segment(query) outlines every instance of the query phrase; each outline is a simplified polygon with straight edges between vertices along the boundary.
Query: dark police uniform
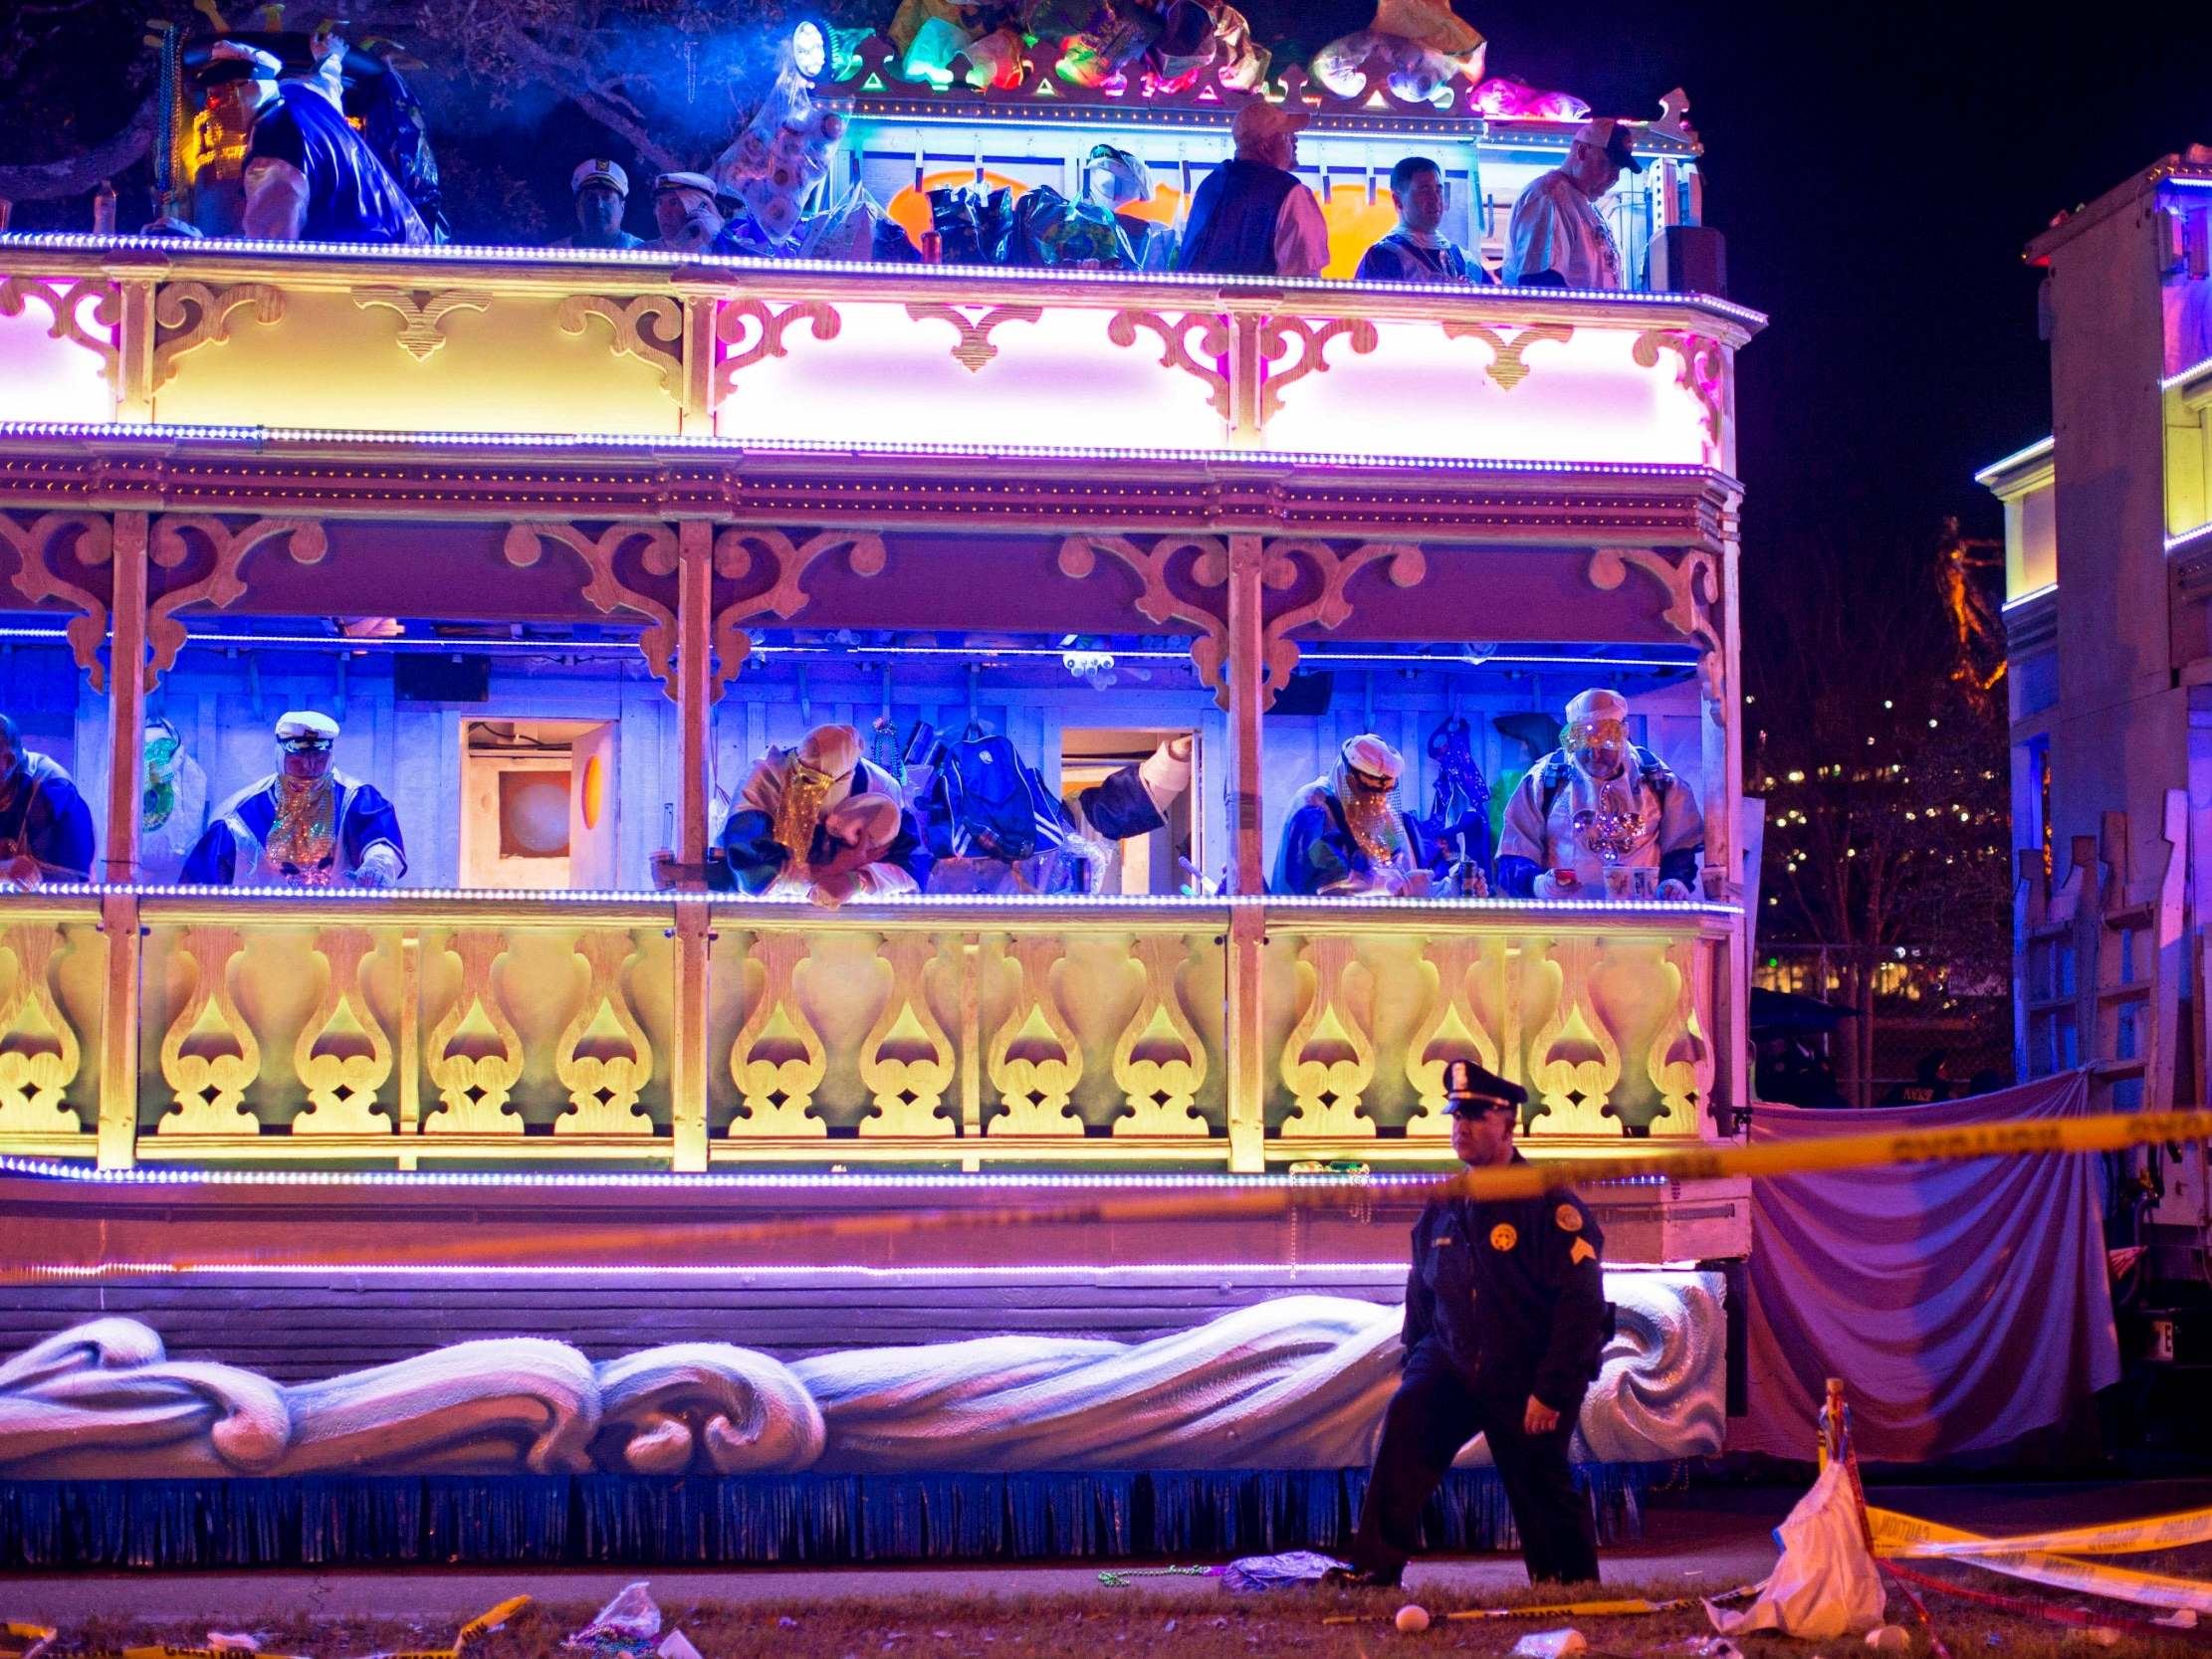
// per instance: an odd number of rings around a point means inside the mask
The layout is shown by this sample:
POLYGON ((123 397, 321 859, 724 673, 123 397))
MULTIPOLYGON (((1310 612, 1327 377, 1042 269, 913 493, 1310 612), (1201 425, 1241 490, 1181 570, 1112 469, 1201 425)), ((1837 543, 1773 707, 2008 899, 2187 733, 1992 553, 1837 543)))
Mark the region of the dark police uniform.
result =
MULTIPOLYGON (((1614 1322, 1603 1292, 1601 1232, 1581 1199, 1563 1188, 1537 1198, 1481 1202, 1453 1199, 1431 1203, 1415 1226, 1405 1314, 1403 1379, 1389 1406, 1350 1560, 1366 1580, 1395 1583, 1417 1546, 1420 1513, 1463 1446, 1478 1433, 1484 1435, 1511 1508, 1531 1581, 1593 1581, 1598 1575, 1593 1512, 1572 1481, 1568 1454, 1581 1404, 1614 1322), (1538 1436, 1525 1432, 1524 1415, 1531 1395, 1560 1412, 1556 1428, 1538 1436)), ((1500 1093, 1522 1094, 1518 1087, 1496 1079, 1500 1093)))

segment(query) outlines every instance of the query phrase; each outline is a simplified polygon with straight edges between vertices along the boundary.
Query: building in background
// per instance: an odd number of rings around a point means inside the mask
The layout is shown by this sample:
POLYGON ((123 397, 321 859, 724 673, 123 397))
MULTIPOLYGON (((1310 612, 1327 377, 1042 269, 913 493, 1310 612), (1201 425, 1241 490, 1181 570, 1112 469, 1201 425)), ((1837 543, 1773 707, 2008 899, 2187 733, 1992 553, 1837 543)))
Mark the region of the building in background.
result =
MULTIPOLYGON (((2212 1001, 2199 994, 2212 923, 2212 147, 2165 158, 2059 222, 2028 246, 2028 259, 2045 270, 2044 327, 2051 346, 2053 434, 1976 475, 2004 504, 2014 832, 2019 888, 2016 1042, 2024 1078, 2087 1065, 2099 1104, 2121 1111, 2203 1099, 2212 1001)), ((2149 1244, 2154 1279, 2201 1280, 2207 1219, 2204 1147, 2170 1146, 2113 1167, 2106 1219, 2117 1240, 2149 1244)))

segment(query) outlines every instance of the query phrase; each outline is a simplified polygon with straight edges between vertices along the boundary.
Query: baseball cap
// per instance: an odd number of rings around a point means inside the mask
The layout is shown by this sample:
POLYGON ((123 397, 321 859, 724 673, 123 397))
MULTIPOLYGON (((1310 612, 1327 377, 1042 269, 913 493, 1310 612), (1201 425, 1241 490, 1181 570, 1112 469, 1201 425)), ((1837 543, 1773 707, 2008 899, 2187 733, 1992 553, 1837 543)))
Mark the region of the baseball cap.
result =
POLYGON ((1286 108, 1270 102, 1262 96, 1254 96, 1238 107, 1231 123, 1232 140, 1238 148, 1269 142, 1278 137, 1295 133, 1310 124, 1311 116, 1307 111, 1286 108))
POLYGON ((1599 117, 1585 122, 1574 135, 1576 142, 1586 143, 1604 152, 1620 167, 1640 175, 1645 169, 1645 163, 1634 155, 1629 124, 1614 117, 1599 117))

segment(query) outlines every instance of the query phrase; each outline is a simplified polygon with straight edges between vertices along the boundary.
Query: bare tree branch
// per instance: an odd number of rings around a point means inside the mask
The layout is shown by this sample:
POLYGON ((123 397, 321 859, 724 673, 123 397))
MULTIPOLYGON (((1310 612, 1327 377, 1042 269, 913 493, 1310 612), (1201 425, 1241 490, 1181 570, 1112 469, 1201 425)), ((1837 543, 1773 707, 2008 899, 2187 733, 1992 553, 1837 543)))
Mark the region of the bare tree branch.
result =
POLYGON ((149 95, 122 129, 94 148, 51 162, 0 165, 0 195, 12 201, 46 200, 83 194, 126 169, 150 151, 158 121, 157 99, 149 95))

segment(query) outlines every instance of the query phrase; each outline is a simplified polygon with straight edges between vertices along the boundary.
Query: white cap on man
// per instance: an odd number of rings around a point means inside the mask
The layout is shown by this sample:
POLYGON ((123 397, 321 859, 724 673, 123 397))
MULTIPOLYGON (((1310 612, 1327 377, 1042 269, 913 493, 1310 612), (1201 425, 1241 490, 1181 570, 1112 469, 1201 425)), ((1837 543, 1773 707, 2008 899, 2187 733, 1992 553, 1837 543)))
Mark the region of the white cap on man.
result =
POLYGON ((611 159, 594 157, 581 162, 573 171, 571 177, 571 193, 578 194, 587 187, 596 185, 607 187, 626 200, 629 188, 626 172, 619 164, 611 159))
POLYGON ((290 711, 280 716, 275 726, 275 737, 280 742, 317 738, 328 742, 336 740, 340 729, 336 722, 327 715, 311 711, 290 711))
POLYGON ((1571 726, 1590 722, 1607 721, 1626 722, 1630 712, 1628 701, 1617 690, 1594 688, 1577 695, 1565 708, 1565 723, 1571 726))

